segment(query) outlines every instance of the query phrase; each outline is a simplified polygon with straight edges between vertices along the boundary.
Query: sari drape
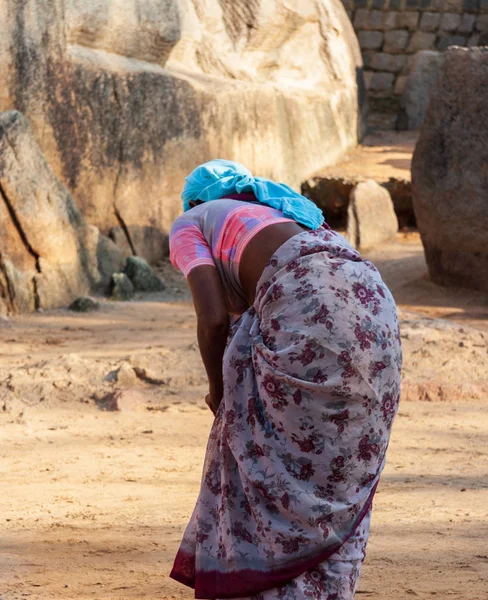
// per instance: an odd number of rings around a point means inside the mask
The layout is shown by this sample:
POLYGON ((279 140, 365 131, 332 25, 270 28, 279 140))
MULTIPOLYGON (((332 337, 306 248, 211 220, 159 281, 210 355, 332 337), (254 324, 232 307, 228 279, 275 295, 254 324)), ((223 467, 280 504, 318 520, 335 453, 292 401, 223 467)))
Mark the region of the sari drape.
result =
POLYGON ((288 582, 316 566, 338 551, 356 530, 370 508, 381 472, 400 393, 401 344, 394 300, 375 267, 363 259, 340 235, 326 228, 294 236, 276 251, 258 283, 255 304, 232 325, 224 358, 224 395, 209 437, 200 495, 173 566, 171 577, 195 589, 196 598, 234 598, 252 595, 288 582))

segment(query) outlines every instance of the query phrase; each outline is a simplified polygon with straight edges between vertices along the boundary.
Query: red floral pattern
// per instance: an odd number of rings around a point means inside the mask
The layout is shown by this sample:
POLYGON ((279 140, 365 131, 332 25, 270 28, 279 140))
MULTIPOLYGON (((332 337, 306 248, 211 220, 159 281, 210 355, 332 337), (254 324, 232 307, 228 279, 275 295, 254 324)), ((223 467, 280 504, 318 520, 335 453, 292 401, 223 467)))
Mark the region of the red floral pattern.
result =
MULTIPOLYGON (((178 580, 194 587, 199 598, 252 596, 262 600, 293 600, 305 598, 352 599, 361 557, 351 559, 350 544, 369 509, 383 467, 391 429, 399 400, 401 349, 395 305, 377 270, 361 258, 341 236, 327 229, 294 236, 279 249, 261 277, 255 303, 232 327, 224 359, 225 394, 210 435, 199 499, 171 573, 178 580)), ((354 541, 364 549, 368 533, 354 541)))

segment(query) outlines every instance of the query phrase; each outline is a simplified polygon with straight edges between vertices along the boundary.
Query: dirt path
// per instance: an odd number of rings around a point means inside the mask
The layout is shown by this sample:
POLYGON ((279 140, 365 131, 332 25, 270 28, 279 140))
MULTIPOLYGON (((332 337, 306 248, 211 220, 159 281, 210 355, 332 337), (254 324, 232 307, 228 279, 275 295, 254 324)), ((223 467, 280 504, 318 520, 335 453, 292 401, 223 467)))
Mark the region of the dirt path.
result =
MULTIPOLYGON (((0 520, 0 595, 4 600, 31 599, 191 599, 191 592, 167 578, 171 562, 196 497, 211 418, 203 406, 204 378, 195 341, 195 319, 179 278, 165 266, 169 289, 165 296, 127 304, 105 303, 100 311, 86 316, 60 311, 0 321, 0 520)), ((482 295, 438 288, 428 283, 419 239, 403 236, 395 243, 377 250, 373 255, 402 308, 405 367, 404 387, 411 399, 421 392, 445 402, 404 401, 395 426, 386 469, 376 501, 373 530, 358 596, 378 600, 409 600, 413 597, 482 600, 488 599, 488 426, 486 403, 488 380, 488 304, 482 295)))
POLYGON ((358 147, 354 149, 339 163, 320 172, 324 175, 333 175, 337 177, 353 178, 360 177, 371 178, 379 182, 386 181, 391 177, 393 178, 411 180, 411 174, 410 170, 412 156, 418 136, 418 132, 377 131, 376 133, 368 135, 358 147))

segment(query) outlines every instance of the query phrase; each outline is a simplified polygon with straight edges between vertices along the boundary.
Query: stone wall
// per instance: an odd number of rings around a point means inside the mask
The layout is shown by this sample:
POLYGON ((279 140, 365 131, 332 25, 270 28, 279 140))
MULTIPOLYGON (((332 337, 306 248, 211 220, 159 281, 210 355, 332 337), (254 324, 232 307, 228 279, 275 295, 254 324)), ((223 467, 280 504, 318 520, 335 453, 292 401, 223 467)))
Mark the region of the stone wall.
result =
POLYGON ((402 96, 413 55, 421 50, 431 50, 444 51, 450 46, 470 47, 488 44, 488 0, 342 0, 355 28, 362 51, 366 72, 366 82, 374 110, 375 106, 375 98, 393 98, 402 96))

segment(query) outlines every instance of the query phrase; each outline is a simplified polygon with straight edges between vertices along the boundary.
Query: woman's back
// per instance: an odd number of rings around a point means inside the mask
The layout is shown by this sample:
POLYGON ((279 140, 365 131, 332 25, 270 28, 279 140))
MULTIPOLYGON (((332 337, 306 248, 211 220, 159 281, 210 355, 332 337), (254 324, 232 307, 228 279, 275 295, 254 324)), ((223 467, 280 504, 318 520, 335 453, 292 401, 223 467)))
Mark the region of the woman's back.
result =
POLYGON ((198 265, 214 265, 219 272, 230 313, 242 314, 253 301, 256 285, 264 268, 274 252, 289 238, 305 230, 293 220, 285 217, 280 211, 256 202, 241 201, 231 198, 225 198, 196 206, 182 215, 174 222, 170 236, 171 261, 187 276, 198 265))

